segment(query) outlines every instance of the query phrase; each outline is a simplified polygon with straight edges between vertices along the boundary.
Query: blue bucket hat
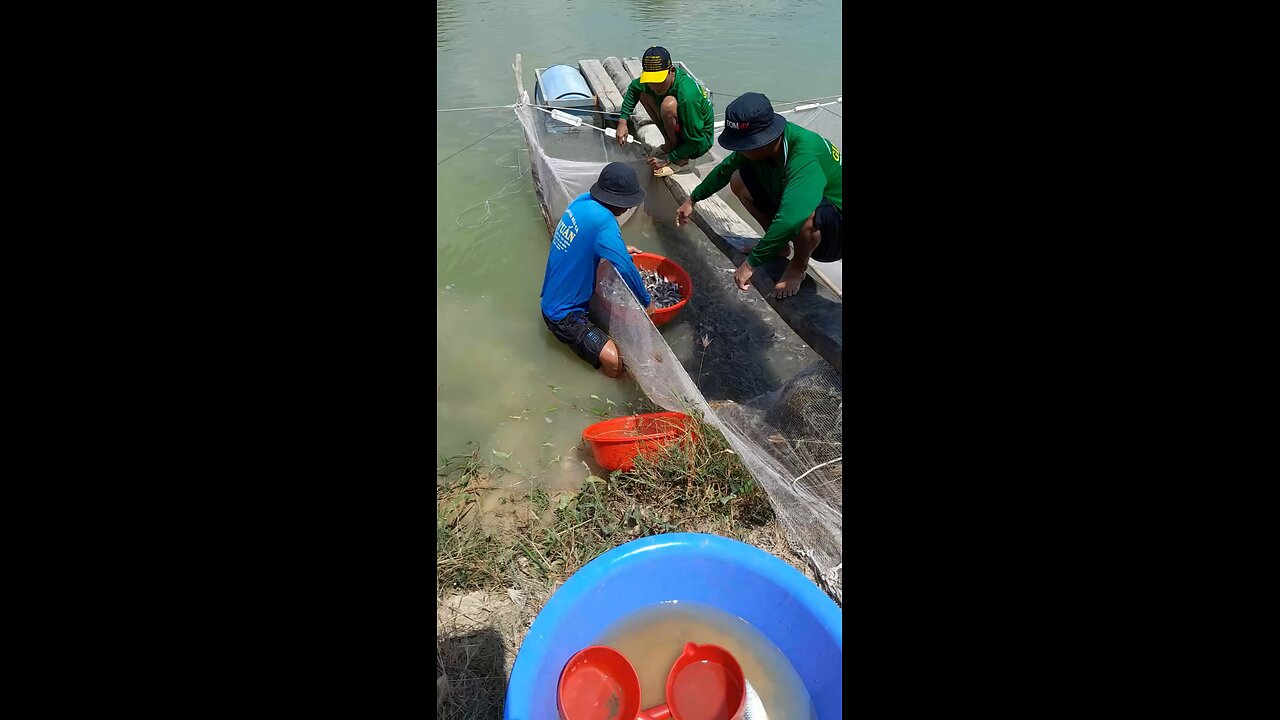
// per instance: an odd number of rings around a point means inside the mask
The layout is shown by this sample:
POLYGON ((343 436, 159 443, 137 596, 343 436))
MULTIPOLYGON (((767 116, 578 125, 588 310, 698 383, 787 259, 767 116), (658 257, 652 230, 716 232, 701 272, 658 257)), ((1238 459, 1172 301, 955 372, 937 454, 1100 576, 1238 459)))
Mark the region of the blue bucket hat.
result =
POLYGON ((754 150, 773 142, 785 129, 787 122, 782 115, 775 113, 767 97, 758 93, 745 93, 728 104, 725 113, 725 127, 718 141, 721 146, 732 151, 754 150))

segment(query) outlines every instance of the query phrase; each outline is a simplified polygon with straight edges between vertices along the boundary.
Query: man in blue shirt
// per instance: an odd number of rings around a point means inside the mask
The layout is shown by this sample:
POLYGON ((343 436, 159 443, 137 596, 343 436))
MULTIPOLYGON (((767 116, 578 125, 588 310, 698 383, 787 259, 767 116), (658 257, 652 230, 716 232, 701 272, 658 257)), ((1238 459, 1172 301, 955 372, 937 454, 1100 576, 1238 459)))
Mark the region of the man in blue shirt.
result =
POLYGON ((639 253, 638 249, 625 246, 616 217, 643 202, 645 194, 640 188, 635 171, 625 163, 614 162, 605 167, 588 193, 579 196, 568 206, 553 235, 541 293, 541 310, 545 324, 557 339, 571 347, 577 355, 612 378, 621 376, 623 365, 616 343, 590 321, 588 314, 589 302, 594 290, 597 266, 602 259, 609 261, 647 312, 653 313, 653 302, 629 253, 639 253))

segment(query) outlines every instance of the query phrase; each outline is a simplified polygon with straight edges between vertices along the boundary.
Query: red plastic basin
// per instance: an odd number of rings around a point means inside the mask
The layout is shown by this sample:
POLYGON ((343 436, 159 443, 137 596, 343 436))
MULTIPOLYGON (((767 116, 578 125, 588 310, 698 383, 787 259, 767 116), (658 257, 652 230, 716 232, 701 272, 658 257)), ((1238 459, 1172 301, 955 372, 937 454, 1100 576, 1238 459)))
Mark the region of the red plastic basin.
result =
POLYGON ((682 300, 671 307, 655 310, 651 317, 656 326, 661 326, 674 320, 680 309, 686 305, 693 295, 693 286, 690 274, 673 261, 663 256, 645 252, 631 255, 638 268, 657 272, 662 276, 678 284, 682 300))
POLYGON ((671 444, 680 441, 689 432, 691 418, 684 413, 672 412, 661 412, 615 418, 591 425, 584 429, 582 437, 590 446, 596 462, 604 469, 630 471, 634 466, 634 458, 642 452, 658 451, 671 444))

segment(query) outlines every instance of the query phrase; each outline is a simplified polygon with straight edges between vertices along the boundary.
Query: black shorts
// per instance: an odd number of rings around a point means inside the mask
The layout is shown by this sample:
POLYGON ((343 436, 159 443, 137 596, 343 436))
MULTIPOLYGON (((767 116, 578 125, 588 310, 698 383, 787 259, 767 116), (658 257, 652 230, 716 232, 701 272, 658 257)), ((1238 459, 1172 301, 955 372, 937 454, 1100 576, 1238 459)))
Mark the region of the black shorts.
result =
POLYGON ((828 200, 824 198, 815 210, 814 224, 820 233, 820 242, 811 255, 811 259, 818 262, 833 262, 842 258, 842 213, 828 200))
POLYGON ((601 366, 600 353, 610 338, 604 331, 594 325, 585 311, 574 311, 559 321, 553 321, 543 315, 544 322, 553 335, 561 342, 570 346, 577 355, 598 370, 601 366))
MULTIPOLYGON (((810 256, 812 260, 820 262, 832 262, 842 258, 842 213, 824 197, 815 210, 814 222, 821 235, 819 245, 810 256)), ((749 166, 744 166, 737 171, 753 200, 753 204, 765 215, 771 217, 776 215, 780 207, 772 199, 749 166)))

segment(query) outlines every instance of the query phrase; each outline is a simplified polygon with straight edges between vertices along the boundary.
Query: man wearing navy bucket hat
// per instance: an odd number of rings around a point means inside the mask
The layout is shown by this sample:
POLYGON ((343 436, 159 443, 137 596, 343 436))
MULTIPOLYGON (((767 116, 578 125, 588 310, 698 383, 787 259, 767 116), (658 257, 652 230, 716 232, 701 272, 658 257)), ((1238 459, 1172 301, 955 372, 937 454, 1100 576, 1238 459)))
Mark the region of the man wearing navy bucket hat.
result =
POLYGON ((629 253, 640 253, 639 249, 624 244, 616 218, 644 201, 645 193, 640 187, 635 170, 620 161, 606 165, 588 192, 579 196, 568 206, 553 235, 541 293, 541 309, 545 325, 559 341, 571 347, 577 355, 613 379, 622 375, 623 364, 617 345, 606 333, 591 322, 588 315, 589 302, 594 290, 597 266, 601 260, 609 260, 642 306, 651 314, 654 308, 653 301, 629 253))
POLYGON ((734 275, 735 284, 743 291, 749 289, 753 270, 774 254, 787 256, 790 243, 794 242, 794 256, 772 292, 779 299, 797 294, 810 260, 829 263, 842 258, 842 162, 839 150, 822 136, 788 121, 773 110, 768 98, 758 93, 744 93, 726 107, 725 126, 718 143, 733 152, 711 171, 675 213, 678 227, 687 223, 695 203, 708 198, 727 184, 766 232, 734 275))

